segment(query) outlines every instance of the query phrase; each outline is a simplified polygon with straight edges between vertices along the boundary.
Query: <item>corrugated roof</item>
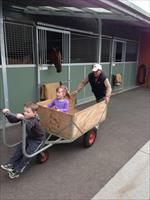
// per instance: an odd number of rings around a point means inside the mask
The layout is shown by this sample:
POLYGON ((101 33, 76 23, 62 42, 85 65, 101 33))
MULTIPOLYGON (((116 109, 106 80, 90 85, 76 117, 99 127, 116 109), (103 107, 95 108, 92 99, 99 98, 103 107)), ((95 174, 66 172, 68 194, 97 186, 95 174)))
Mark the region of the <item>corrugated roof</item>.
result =
POLYGON ((34 14, 43 15, 71 16, 78 17, 88 17, 92 18, 92 17, 96 18, 112 20, 119 20, 137 24, 143 26, 145 23, 145 26, 150 24, 150 19, 149 17, 133 7, 128 1, 124 0, 113 1, 105 0, 51 0, 22 0, 24 1, 16 0, 3 0, 3 2, 4 6, 8 8, 8 6, 13 9, 15 9, 21 12, 34 14))

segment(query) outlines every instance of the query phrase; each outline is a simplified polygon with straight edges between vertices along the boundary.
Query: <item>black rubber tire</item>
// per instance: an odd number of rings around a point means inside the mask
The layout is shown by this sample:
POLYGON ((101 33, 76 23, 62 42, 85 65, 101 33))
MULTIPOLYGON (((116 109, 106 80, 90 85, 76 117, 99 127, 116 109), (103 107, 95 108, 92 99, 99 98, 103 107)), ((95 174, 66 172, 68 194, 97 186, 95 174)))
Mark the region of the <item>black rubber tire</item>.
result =
POLYGON ((38 154, 36 160, 38 164, 41 164, 47 161, 49 157, 49 154, 47 150, 44 151, 38 154))
POLYGON ((97 135, 97 130, 95 127, 93 128, 86 133, 84 134, 83 141, 83 145, 86 149, 87 148, 91 147, 94 143, 96 139, 97 135))

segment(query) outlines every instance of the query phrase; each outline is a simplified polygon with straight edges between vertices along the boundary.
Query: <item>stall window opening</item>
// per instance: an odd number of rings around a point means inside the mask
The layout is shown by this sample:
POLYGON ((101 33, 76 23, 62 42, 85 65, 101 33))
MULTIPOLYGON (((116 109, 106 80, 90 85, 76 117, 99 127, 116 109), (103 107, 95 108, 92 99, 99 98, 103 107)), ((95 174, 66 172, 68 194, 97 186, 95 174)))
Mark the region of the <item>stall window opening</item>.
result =
POLYGON ((13 23, 14 22, 5 22, 4 28, 5 32, 5 37, 6 55, 6 63, 11 65, 12 64, 34 64, 34 53, 33 34, 33 27, 29 25, 13 23))
POLYGON ((98 38, 97 36, 85 35, 76 33, 72 33, 71 36, 71 62, 74 63, 84 63, 97 62, 98 58, 97 59, 98 51, 98 38))

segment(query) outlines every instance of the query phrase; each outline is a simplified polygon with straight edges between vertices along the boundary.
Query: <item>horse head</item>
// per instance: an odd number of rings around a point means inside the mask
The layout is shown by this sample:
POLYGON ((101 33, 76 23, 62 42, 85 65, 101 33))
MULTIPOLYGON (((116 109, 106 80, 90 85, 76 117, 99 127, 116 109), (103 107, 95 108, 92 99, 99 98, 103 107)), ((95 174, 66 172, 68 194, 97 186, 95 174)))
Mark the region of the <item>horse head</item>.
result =
POLYGON ((51 61, 54 65, 58 73, 62 71, 62 59, 61 52, 55 48, 52 48, 51 52, 50 53, 50 59, 51 61))

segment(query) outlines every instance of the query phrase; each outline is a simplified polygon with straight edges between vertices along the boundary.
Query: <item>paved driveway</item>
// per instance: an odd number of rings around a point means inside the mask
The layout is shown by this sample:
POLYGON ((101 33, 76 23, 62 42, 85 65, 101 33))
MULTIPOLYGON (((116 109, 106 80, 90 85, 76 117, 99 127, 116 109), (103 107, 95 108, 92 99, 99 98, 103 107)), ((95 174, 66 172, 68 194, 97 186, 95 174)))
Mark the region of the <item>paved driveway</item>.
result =
MULTIPOLYGON (((17 179, 13 180, 9 179, 8 174, 1 170, 0 173, 0 194, 1 200, 78 200, 90 200, 108 181, 149 139, 150 125, 149 126, 150 114, 150 90, 145 88, 138 88, 127 92, 113 96, 109 105, 108 114, 106 121, 101 126, 98 132, 98 136, 94 145, 88 149, 84 149, 82 146, 82 138, 70 144, 55 145, 49 149, 50 156, 48 162, 41 165, 36 165, 33 159, 32 165, 17 179)), ((0 161, 1 163, 5 162, 13 150, 9 150, 2 144, 2 140, 1 138, 0 151, 0 161)), ((17 139, 19 134, 19 129, 15 127, 7 128, 9 141, 13 141, 17 139)))

